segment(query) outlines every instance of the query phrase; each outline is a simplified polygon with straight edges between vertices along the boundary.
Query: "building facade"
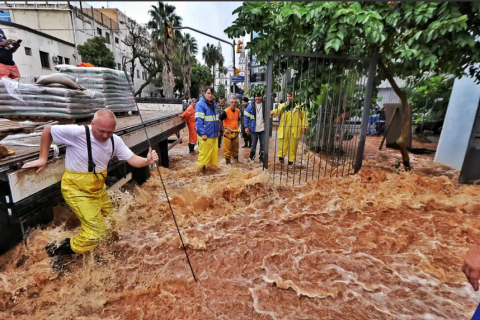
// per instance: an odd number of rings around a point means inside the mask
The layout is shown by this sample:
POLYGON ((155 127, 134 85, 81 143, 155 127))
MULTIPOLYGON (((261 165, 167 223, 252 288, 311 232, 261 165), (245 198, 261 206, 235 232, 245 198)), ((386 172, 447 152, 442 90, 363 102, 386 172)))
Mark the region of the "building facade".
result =
MULTIPOLYGON (((4 12, 0 17, 0 24, 8 38, 23 39, 22 45, 14 55, 14 59, 19 67, 20 72, 22 76, 28 76, 53 73, 56 65, 65 63, 75 65, 81 63, 82 59, 76 50, 77 46, 83 44, 90 38, 100 36, 105 38, 108 48, 114 54, 117 70, 123 70, 123 65, 132 55, 131 48, 125 44, 128 34, 127 23, 130 19, 124 13, 117 9, 94 8, 87 3, 75 1, 68 4, 38 4, 34 3, 20 4, 0 4, 0 10, 4 12), (6 23, 11 20, 12 26, 1 25, 2 21, 6 23), (32 54, 28 55, 28 47, 32 54), (32 30, 39 31, 32 34, 32 30), (48 56, 48 65, 46 61, 48 56)), ((133 82, 135 91, 144 83, 148 75, 147 71, 142 66, 136 58, 133 82)), ((150 84, 143 89, 141 95, 143 97, 151 97, 160 96, 160 89, 150 84)), ((127 71, 131 72, 131 66, 127 64, 127 71)))

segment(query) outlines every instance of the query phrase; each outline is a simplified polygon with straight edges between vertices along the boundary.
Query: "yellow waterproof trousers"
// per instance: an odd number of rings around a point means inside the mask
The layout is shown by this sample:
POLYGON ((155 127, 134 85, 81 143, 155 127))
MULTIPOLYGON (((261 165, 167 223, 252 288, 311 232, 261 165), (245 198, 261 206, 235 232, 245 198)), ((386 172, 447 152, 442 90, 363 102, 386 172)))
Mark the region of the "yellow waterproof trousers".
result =
POLYGON ((223 150, 225 159, 238 158, 239 150, 239 132, 235 132, 231 131, 232 132, 226 133, 224 134, 223 145, 223 150))
POLYGON ((279 138, 278 151, 277 156, 280 157, 284 158, 287 154, 288 152, 288 161, 293 162, 295 162, 297 149, 299 144, 300 139, 298 138, 290 137, 289 139, 287 138, 279 138))
POLYGON ((219 165, 218 164, 218 137, 214 138, 208 138, 205 142, 200 135, 198 138, 199 144, 199 151, 198 162, 197 160, 198 165, 203 166, 209 163, 215 166, 219 165))
POLYGON ((107 170, 97 172, 97 176, 92 172, 73 172, 66 169, 61 184, 61 188, 62 194, 66 202, 81 221, 81 232, 70 240, 70 246, 75 253, 82 254, 93 249, 98 245, 100 240, 108 235, 104 217, 113 213, 113 206, 106 190, 104 178, 102 176, 107 176, 107 170))

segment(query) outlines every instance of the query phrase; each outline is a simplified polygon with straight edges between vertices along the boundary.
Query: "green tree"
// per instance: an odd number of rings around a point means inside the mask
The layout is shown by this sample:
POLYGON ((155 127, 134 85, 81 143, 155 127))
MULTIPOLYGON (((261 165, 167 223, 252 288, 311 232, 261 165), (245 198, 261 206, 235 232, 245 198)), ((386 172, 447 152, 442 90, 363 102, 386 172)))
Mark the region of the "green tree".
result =
POLYGON ((87 62, 97 67, 102 67, 115 69, 116 65, 114 56, 112 52, 108 48, 106 45, 106 41, 103 37, 98 36, 90 38, 82 45, 78 45, 77 49, 82 58, 83 62, 87 62))
POLYGON ((168 98, 173 98, 173 94, 175 83, 175 79, 173 73, 173 69, 172 62, 175 49, 179 48, 179 44, 181 39, 181 34, 178 30, 174 31, 170 28, 172 27, 181 26, 182 18, 175 13, 175 7, 158 1, 158 6, 152 5, 152 7, 149 11, 150 19, 147 26, 151 31, 151 38, 155 47, 164 59, 164 64, 162 70, 162 83, 164 96, 168 98))
MULTIPOLYGON (((225 85, 224 84, 220 84, 220 86, 219 84, 215 90, 214 95, 214 96, 217 102, 218 102, 220 97, 223 96, 228 100, 227 98, 225 95, 226 89, 225 85)), ((228 103, 229 102, 227 100, 227 105, 228 103)))
MULTIPOLYGON (((238 17, 225 32, 233 39, 252 32, 259 32, 259 36, 246 46, 256 52, 260 52, 257 58, 264 63, 278 51, 290 51, 357 56, 369 56, 374 48, 379 51, 380 61, 376 79, 377 85, 381 81, 387 79, 401 100, 404 117, 401 135, 397 142, 401 150, 405 169, 410 170, 409 156, 406 149, 405 140, 411 128, 411 114, 406 93, 395 82, 394 77, 420 79, 425 73, 463 75, 466 70, 480 82, 480 66, 475 64, 480 62, 480 44, 474 40, 480 36, 480 2, 355 2, 245 2, 232 13, 238 13, 238 17)), ((312 93, 323 85, 318 81, 312 89, 312 93)))
POLYGON ((188 33, 186 33, 182 38, 181 42, 182 62, 183 83, 184 89, 184 97, 188 99, 191 97, 190 89, 191 85, 191 61, 198 52, 197 42, 195 38, 188 33))
POLYGON ((191 96, 198 99, 203 93, 205 87, 211 85, 213 82, 213 77, 211 71, 209 67, 198 63, 195 60, 192 67, 192 79, 191 96))
POLYGON ((215 82, 215 65, 219 64, 219 67, 223 67, 224 60, 223 56, 220 52, 217 47, 211 44, 207 43, 207 45, 203 47, 202 52, 202 56, 204 59, 206 65, 210 68, 212 68, 213 82, 214 84, 215 82))

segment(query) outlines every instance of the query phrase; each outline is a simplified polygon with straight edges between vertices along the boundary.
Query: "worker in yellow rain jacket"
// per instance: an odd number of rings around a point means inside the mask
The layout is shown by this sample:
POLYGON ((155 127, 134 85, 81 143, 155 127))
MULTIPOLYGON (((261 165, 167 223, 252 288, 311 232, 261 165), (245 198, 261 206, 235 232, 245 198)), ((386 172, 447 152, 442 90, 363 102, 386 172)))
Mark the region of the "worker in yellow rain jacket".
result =
POLYGON ((270 118, 281 116, 280 123, 277 130, 277 134, 279 139, 277 157, 278 155, 280 163, 284 163, 284 158, 288 153, 288 164, 291 165, 295 162, 296 157, 296 153, 301 136, 305 133, 308 124, 305 112, 298 103, 293 107, 293 100, 294 96, 293 93, 287 93, 287 102, 278 106, 278 109, 271 111, 270 118))
POLYGON ((221 114, 219 118, 223 122, 222 129, 224 131, 224 135, 223 150, 227 165, 231 165, 231 160, 232 156, 238 163, 239 143, 239 122, 241 118, 240 111, 237 107, 239 101, 235 98, 233 96, 230 100, 230 107, 226 108, 221 114))
POLYGON ((104 218, 113 213, 113 207, 106 190, 105 181, 108 165, 112 158, 116 157, 120 160, 125 160, 133 167, 143 167, 156 163, 158 157, 155 151, 149 150, 147 158, 137 156, 127 147, 121 138, 114 134, 116 123, 115 115, 111 111, 104 109, 96 112, 90 126, 68 125, 56 125, 44 128, 41 138, 39 159, 25 164, 22 168, 37 168, 37 174, 46 167, 51 143, 66 145, 65 170, 61 184, 62 195, 67 203, 80 220, 81 224, 81 232, 74 237, 63 240, 60 244, 52 243, 48 244, 46 248, 48 256, 54 256, 77 253, 82 254, 93 249, 98 245, 100 240, 108 235, 104 218))
POLYGON ((214 89, 211 87, 207 87, 195 107, 195 115, 196 131, 199 137, 199 154, 197 163, 201 167, 203 172, 206 172, 206 165, 208 164, 216 167, 218 164, 218 138, 220 134, 220 123, 218 111, 214 99, 214 89))

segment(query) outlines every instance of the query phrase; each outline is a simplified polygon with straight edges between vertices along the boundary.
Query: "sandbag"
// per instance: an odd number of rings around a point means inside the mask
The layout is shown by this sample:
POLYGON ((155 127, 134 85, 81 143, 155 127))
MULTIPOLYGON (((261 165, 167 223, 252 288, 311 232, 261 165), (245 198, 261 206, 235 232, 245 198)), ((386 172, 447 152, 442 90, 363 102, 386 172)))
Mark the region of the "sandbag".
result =
POLYGON ((86 89, 76 83, 76 77, 71 75, 63 74, 59 73, 55 73, 53 74, 41 76, 37 79, 36 84, 44 85, 55 84, 60 84, 72 89, 81 90, 82 90, 86 89))

